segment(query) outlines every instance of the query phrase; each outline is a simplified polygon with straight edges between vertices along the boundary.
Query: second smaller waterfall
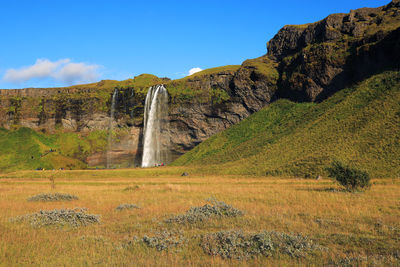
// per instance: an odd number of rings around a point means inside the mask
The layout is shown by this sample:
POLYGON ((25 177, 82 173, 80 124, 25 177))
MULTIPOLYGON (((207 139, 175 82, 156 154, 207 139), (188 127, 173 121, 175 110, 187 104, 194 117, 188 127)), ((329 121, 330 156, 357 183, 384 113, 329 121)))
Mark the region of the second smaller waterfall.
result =
POLYGON ((110 113, 109 128, 107 143, 108 149, 107 147, 106 158, 107 156, 106 162, 106 166, 108 169, 112 167, 111 157, 111 153, 110 155, 113 145, 113 132, 114 128, 115 112, 116 104, 118 96, 118 91, 116 88, 112 96, 110 113))

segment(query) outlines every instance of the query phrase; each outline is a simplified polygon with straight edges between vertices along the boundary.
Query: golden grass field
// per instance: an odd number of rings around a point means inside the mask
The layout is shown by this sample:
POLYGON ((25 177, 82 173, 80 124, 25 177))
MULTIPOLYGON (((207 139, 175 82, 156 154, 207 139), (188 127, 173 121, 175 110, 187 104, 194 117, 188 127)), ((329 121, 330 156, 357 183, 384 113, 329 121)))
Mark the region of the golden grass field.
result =
POLYGON ((179 175, 185 170, 180 167, 166 167, 155 169, 65 171, 24 171, 0 175, 0 266, 7 266, 176 266, 246 266, 337 265, 346 263, 365 265, 400 265, 400 179, 375 179, 370 190, 362 193, 350 193, 330 190, 339 187, 329 179, 318 180, 286 178, 201 175, 189 173, 185 178, 179 175), (247 260, 228 260, 207 255, 198 244, 198 235, 223 230, 240 230, 246 232, 275 231, 287 233, 301 233, 327 249, 313 252, 304 257, 294 258, 281 254, 265 257, 261 256, 247 260), (44 209, 88 207, 88 213, 101 215, 101 223, 78 228, 64 228, 48 227, 36 229, 25 223, 10 222, 10 218, 44 209), (183 213, 191 207, 205 205, 206 199, 212 196, 246 212, 244 217, 216 219, 193 225, 169 225, 162 221, 172 215, 183 213), (151 236, 154 232, 163 229, 179 229, 189 240, 183 247, 160 252, 139 243, 131 246, 123 246, 135 237, 151 236), (74 193, 80 199, 69 202, 26 202, 28 197, 44 192, 74 193), (118 212, 114 209, 121 203, 135 203, 143 208, 118 212), (50 177, 55 177, 55 190, 51 186, 50 177), (123 190, 131 185, 133 190, 123 190))

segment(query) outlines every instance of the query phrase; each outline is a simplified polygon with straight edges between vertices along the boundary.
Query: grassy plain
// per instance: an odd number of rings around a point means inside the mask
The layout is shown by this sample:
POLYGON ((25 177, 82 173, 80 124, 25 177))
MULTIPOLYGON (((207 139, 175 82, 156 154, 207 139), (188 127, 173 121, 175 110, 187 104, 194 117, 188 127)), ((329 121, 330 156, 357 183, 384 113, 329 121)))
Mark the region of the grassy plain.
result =
POLYGON ((371 189, 363 193, 349 193, 341 191, 335 183, 328 179, 317 180, 269 177, 205 175, 187 167, 164 167, 153 169, 96 170, 70 171, 22 171, 0 175, 0 266, 93 266, 231 266, 340 265, 348 264, 357 265, 400 265, 400 179, 375 179, 371 189), (282 253, 269 257, 261 256, 247 260, 226 260, 205 254, 199 244, 199 235, 224 230, 240 230, 247 232, 275 231, 287 233, 301 233, 325 248, 295 259, 282 253), (85 207, 89 213, 101 215, 101 223, 75 229, 49 227, 34 229, 29 224, 10 222, 10 218, 43 210, 85 207), (182 214, 191 207, 204 205, 208 197, 213 197, 245 212, 243 217, 212 219, 206 222, 187 225, 165 224, 164 220, 174 214, 182 214), (160 252, 141 243, 127 244, 136 237, 150 236, 163 229, 180 230, 188 240, 182 247, 160 252), (26 202, 28 197, 44 192, 65 192, 78 196, 79 200, 68 202, 26 202), (115 211, 116 207, 123 203, 138 204, 142 209, 115 211), (55 177, 55 190, 51 186, 50 177, 55 177), (190 176, 180 177, 182 171, 187 171, 190 176))

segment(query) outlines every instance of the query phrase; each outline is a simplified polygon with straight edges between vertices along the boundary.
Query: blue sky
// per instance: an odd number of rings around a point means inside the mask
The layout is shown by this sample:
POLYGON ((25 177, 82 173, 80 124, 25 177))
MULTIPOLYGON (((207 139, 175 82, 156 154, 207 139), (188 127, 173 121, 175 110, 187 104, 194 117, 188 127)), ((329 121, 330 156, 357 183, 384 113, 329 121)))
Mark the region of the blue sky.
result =
POLYGON ((106 79, 122 80, 136 76, 142 73, 151 73, 161 77, 180 78, 188 74, 190 69, 195 68, 203 69, 232 64, 241 64, 245 59, 258 57, 266 53, 266 42, 273 37, 280 28, 287 24, 302 24, 317 21, 332 13, 346 12, 361 7, 374 7, 386 5, 389 1, 366 0, 306 1, 291 0, 273 1, 250 0, 244 1, 229 0, 199 1, 142 1, 104 0, 90 1, 38 0, 32 1, 2 0, 0 7, 0 88, 46 87, 67 85, 106 79))

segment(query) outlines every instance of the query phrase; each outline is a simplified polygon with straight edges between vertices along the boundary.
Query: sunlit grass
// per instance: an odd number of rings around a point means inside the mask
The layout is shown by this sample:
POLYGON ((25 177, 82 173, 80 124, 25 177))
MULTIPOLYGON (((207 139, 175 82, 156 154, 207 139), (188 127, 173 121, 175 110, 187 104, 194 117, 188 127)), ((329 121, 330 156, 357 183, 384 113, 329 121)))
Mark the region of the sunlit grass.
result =
POLYGON ((373 180, 372 190, 355 194, 330 190, 339 187, 329 179, 314 180, 242 176, 221 176, 197 174, 188 168, 189 176, 180 177, 184 169, 176 167, 130 170, 54 171, 18 172, 0 176, 0 261, 4 266, 39 265, 140 265, 155 266, 212 265, 223 266, 242 265, 246 266, 263 265, 323 264, 337 262, 344 257, 362 260, 367 255, 370 262, 399 264, 399 259, 394 257, 399 248, 400 220, 400 181, 396 179, 385 179, 373 180), (298 259, 283 255, 276 255, 272 257, 258 257, 246 261, 226 260, 206 255, 199 246, 197 235, 224 230, 242 230, 246 232, 275 231, 287 233, 302 233, 328 249, 298 259), (61 229, 53 228, 33 229, 28 224, 10 223, 10 218, 39 211, 75 207, 88 208, 88 213, 101 215, 101 223, 75 229, 61 229), (172 215, 185 213, 191 206, 204 206, 208 197, 213 197, 245 212, 244 216, 233 218, 213 218, 204 223, 183 225, 167 224, 162 222, 172 215), (140 243, 129 247, 123 247, 126 241, 152 234, 165 228, 181 230, 190 241, 181 249, 159 252, 140 243), (60 192, 76 195, 80 199, 67 202, 26 202, 27 197, 44 192, 60 192), (114 209, 122 203, 134 203, 142 208, 119 212, 114 209), (56 176, 54 191, 47 176, 56 176), (134 190, 124 190, 131 186, 134 190))

